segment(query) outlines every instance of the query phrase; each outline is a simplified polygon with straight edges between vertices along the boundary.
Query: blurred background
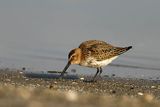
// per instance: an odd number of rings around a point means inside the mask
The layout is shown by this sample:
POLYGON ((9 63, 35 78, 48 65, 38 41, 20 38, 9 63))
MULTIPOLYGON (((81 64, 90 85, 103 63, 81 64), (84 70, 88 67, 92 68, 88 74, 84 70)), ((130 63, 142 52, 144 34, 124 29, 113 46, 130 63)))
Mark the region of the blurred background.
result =
MULTIPOLYGON (((79 46, 80 43, 86 40, 94 39, 103 40, 107 42, 116 46, 127 46, 132 45, 133 49, 124 54, 120 56, 117 60, 113 61, 113 64, 117 64, 121 66, 109 66, 104 68, 104 74, 110 75, 114 74, 121 77, 142 78, 148 78, 159 79, 160 75, 160 55, 159 57, 160 52, 159 48, 160 44, 160 5, 159 7, 160 1, 158 0, 136 0, 132 1, 124 0, 44 0, 1 0, 0 5, 0 67, 19 68, 25 67, 31 69, 38 70, 62 70, 65 65, 67 61, 68 52, 72 49, 79 46)), ((94 74, 97 70, 78 66, 74 65, 69 68, 72 69, 76 69, 78 73, 87 74, 94 74)))

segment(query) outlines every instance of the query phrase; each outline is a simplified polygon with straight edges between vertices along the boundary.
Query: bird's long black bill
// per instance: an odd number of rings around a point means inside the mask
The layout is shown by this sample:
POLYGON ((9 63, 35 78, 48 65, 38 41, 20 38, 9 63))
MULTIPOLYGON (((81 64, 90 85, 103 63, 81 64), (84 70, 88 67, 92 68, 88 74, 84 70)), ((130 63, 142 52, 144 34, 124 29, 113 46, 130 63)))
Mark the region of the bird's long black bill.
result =
POLYGON ((69 61, 63 70, 60 76, 61 77, 62 77, 71 64, 69 61))

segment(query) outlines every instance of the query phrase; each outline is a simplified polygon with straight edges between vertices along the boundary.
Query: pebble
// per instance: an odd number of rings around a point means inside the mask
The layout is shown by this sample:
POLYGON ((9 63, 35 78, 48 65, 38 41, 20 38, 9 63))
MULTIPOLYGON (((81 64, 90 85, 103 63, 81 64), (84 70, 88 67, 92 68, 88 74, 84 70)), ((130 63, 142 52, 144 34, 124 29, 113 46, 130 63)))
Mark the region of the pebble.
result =
POLYGON ((13 82, 10 84, 14 85, 17 84, 13 82))
POLYGON ((54 81, 54 84, 57 84, 57 81, 54 81))
POLYGON ((152 89, 156 88, 156 86, 151 86, 152 89))
POLYGON ((52 89, 54 87, 51 85, 49 85, 49 89, 52 89))
POLYGON ((28 81, 30 79, 26 78, 25 81, 28 81))
POLYGON ((79 84, 76 82, 72 82, 72 84, 79 84))
POLYGON ((110 90, 111 93, 114 94, 117 92, 114 90, 110 90))
POLYGON ((145 95, 141 92, 138 92, 138 95, 143 96, 141 95, 145 95))
POLYGON ((8 82, 12 81, 10 79, 6 79, 7 83, 8 82))
POLYGON ((37 84, 37 86, 40 86, 40 84, 37 84))
POLYGON ((23 72, 21 71, 18 73, 23 74, 23 72))
POLYGON ((114 90, 111 92, 114 94, 117 92, 114 90))
POLYGON ((135 87, 130 87, 131 90, 135 89, 133 88, 135 87))
POLYGON ((81 77, 80 80, 84 80, 84 77, 81 77))

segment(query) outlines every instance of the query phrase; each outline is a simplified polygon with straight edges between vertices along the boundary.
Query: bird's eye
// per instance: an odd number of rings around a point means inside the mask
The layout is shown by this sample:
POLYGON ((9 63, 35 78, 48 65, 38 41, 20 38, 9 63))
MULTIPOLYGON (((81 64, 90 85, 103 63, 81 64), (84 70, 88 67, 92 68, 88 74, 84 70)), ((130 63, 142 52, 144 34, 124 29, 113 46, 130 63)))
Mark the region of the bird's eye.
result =
POLYGON ((76 60, 77 59, 76 55, 74 55, 70 58, 73 60, 76 60))
POLYGON ((69 59, 71 60, 74 60, 74 56, 75 57, 73 54, 72 57, 71 55, 69 59))
POLYGON ((74 54, 72 57, 72 59, 75 59, 76 58, 74 54))

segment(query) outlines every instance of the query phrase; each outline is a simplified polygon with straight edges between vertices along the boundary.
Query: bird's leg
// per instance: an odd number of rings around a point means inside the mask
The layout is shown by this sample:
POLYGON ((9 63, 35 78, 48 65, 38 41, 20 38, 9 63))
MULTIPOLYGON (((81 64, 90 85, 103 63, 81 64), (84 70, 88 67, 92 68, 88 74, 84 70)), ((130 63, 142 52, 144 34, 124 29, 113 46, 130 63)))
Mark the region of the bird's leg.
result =
POLYGON ((103 71, 101 67, 100 66, 100 70, 99 77, 103 71))
POLYGON ((101 74, 103 71, 101 66, 100 69, 99 77, 101 77, 101 74))
POLYGON ((92 80, 93 81, 94 81, 96 77, 100 70, 99 69, 98 67, 97 70, 97 71, 92 80))

